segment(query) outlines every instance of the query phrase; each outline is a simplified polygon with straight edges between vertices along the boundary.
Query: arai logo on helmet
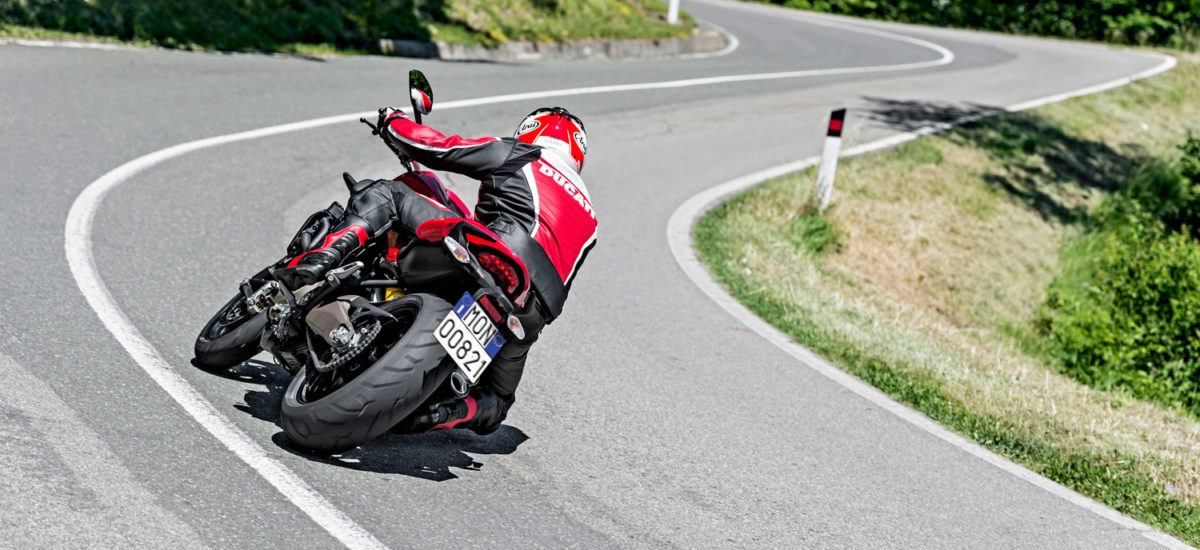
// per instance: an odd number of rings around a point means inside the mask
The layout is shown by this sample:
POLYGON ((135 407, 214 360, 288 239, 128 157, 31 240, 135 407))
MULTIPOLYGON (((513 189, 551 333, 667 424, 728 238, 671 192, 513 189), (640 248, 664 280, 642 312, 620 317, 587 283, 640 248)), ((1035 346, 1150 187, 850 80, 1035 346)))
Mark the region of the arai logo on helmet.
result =
POLYGON ((517 135, 522 135, 535 130, 541 126, 540 121, 533 119, 528 119, 520 125, 517 131, 517 135))
POLYGON ((575 141, 580 148, 581 151, 585 154, 587 154, 587 149, 586 138, 582 132, 574 132, 573 135, 575 141))

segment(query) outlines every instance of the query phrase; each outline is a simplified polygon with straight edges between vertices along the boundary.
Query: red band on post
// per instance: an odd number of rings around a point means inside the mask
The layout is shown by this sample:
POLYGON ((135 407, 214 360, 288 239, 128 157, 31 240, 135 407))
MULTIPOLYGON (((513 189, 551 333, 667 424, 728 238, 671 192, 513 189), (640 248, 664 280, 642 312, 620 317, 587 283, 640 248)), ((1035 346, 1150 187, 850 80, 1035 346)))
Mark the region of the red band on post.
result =
POLYGON ((827 137, 840 137, 843 129, 844 121, 846 109, 838 109, 831 112, 830 120, 827 133, 827 137))

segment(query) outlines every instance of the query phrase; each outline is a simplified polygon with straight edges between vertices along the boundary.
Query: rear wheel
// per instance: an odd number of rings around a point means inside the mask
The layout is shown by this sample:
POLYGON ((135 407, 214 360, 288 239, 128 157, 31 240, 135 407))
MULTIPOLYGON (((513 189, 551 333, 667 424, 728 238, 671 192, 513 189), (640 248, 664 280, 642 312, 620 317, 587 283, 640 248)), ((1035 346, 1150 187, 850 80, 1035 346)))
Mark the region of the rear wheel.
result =
POLYGON ((384 322, 373 348, 363 352, 353 362, 326 373, 319 373, 310 365, 295 375, 285 394, 281 412, 283 429, 290 440, 300 446, 320 452, 334 452, 349 449, 376 438, 405 418, 440 387, 452 370, 453 365, 434 336, 435 329, 453 307, 444 300, 428 294, 413 294, 379 305, 397 319, 384 322))
POLYGON ((260 344, 261 334, 267 323, 266 313, 262 312, 255 314, 249 311, 242 296, 238 294, 221 308, 206 324, 197 338, 194 349, 195 357, 193 362, 196 366, 210 370, 219 370, 237 365, 249 359, 261 351, 260 344))

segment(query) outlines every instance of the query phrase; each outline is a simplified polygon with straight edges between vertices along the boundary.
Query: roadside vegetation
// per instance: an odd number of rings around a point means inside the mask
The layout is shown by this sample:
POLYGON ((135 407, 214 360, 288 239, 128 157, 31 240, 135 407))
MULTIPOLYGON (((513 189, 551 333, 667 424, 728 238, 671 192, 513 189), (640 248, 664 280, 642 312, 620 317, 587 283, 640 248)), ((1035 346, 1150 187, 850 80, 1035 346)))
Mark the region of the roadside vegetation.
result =
POLYGON ((1071 2, 1028 0, 1007 1, 993 0, 936 0, 921 2, 906 0, 759 0, 787 7, 890 21, 1058 37, 1129 44, 1166 46, 1194 51, 1200 44, 1200 0, 1080 0, 1071 2))
MULTIPOLYGON (((1184 53, 1176 70, 1119 89, 1018 113, 997 115, 886 151, 842 161, 830 210, 818 215, 807 205, 816 173, 812 170, 768 182, 709 212, 694 229, 699 255, 722 284, 758 315, 842 368, 967 437, 1054 480, 1193 544, 1200 544, 1200 290, 1200 134, 1200 99, 1194 88, 1200 77, 1200 56, 1184 53)), ((908 129, 929 123, 925 116, 957 109, 962 116, 989 111, 986 107, 878 100, 869 115, 873 123, 908 129)))
POLYGON ((379 38, 441 41, 459 44, 494 45, 510 41, 554 42, 594 38, 604 39, 661 38, 688 36, 696 25, 691 17, 682 13, 679 26, 666 24, 665 4, 654 0, 383 0, 372 2, 345 0, 217 0, 206 2, 177 0, 0 0, 0 37, 93 39, 148 44, 172 48, 311 53, 366 52, 375 50, 379 38))
POLYGON ((1200 242, 1197 231, 1200 227, 1200 137, 1189 135, 1177 162, 1151 160, 1142 165, 1124 187, 1118 189, 1102 203, 1093 216, 1095 228, 1064 251, 1059 276, 1051 286, 1044 311, 1038 320, 1040 333, 1049 337, 1048 345, 1054 360, 1065 372, 1087 384, 1102 389, 1124 388, 1136 396, 1159 401, 1200 419, 1200 242))

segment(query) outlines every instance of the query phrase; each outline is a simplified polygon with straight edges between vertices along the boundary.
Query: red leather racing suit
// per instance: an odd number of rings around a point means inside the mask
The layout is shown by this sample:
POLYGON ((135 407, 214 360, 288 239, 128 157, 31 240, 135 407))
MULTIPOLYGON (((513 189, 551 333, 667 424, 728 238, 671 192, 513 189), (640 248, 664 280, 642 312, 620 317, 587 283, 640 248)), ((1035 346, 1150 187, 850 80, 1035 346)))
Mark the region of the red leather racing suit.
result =
POLYGON ((596 242, 597 218, 584 182, 572 164, 551 151, 510 138, 493 138, 468 139, 458 136, 445 136, 433 129, 404 118, 394 118, 389 125, 387 139, 419 163, 431 168, 464 174, 481 182, 475 214, 476 219, 494 231, 525 261, 548 323, 559 315, 572 282, 588 252, 596 242))
MULTIPOLYGON (((394 117, 383 131, 385 139, 420 164, 430 168, 463 174, 481 182, 474 214, 476 219, 494 232, 524 261, 529 272, 535 298, 519 316, 526 329, 527 339, 507 344, 494 359, 485 380, 500 397, 497 425, 505 415, 521 377, 528 350, 544 324, 552 322, 561 312, 568 292, 589 250, 596 244, 597 218, 586 187, 573 163, 561 157, 557 152, 510 138, 488 138, 471 139, 446 135, 406 118, 394 117)), ((423 197, 418 198, 401 185, 387 185, 390 192, 362 193, 362 200, 351 199, 349 211, 365 218, 378 217, 379 212, 366 212, 380 201, 367 199, 369 195, 393 197, 386 208, 394 226, 414 227, 429 217, 447 217, 448 213, 438 214, 423 197)))

